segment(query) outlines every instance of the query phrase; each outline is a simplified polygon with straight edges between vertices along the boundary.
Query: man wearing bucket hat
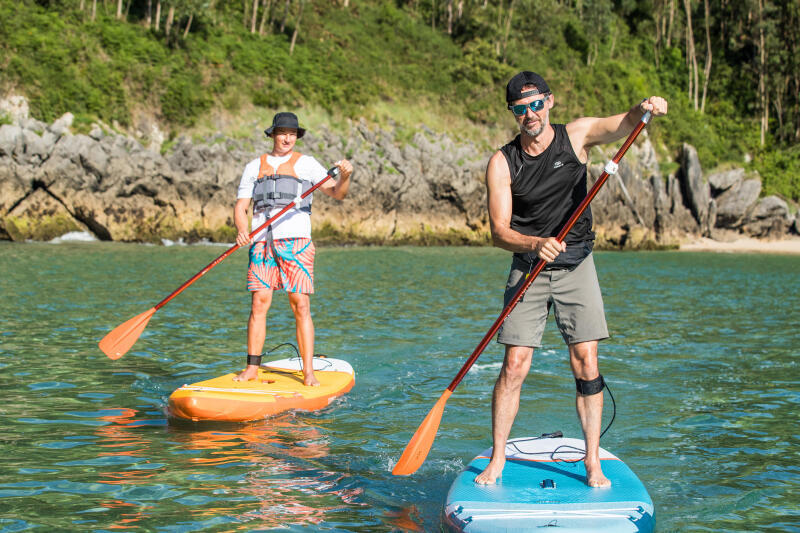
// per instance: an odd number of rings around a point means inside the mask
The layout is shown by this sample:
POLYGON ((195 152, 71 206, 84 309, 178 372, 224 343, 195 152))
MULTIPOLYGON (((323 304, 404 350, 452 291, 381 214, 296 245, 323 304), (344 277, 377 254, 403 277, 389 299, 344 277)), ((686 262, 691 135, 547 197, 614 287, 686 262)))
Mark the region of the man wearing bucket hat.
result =
MULTIPOLYGON (((251 380, 257 377, 266 335, 266 319, 274 290, 286 290, 295 317, 297 342, 303 363, 304 385, 319 386, 313 370, 314 328, 310 312, 310 294, 314 292, 313 275, 315 248, 311 238, 311 194, 251 239, 248 230, 248 207, 253 203, 252 227, 256 228, 303 193, 327 176, 327 170, 313 157, 294 151, 296 141, 304 136, 306 130, 300 126, 296 115, 290 112, 278 112, 273 118, 272 125, 264 131, 272 140, 272 151, 247 163, 241 178, 234 210, 234 220, 237 230, 236 243, 241 246, 251 244, 247 286, 252 295, 247 337, 247 368, 234 379, 251 380)), ((340 169, 340 180, 329 179, 317 189, 335 199, 342 200, 347 193, 353 168, 349 161, 341 160, 334 164, 340 169)))
POLYGON ((598 367, 598 341, 608 337, 601 294, 591 252, 594 240, 591 211, 587 208, 562 243, 555 237, 587 194, 587 170, 588 150, 594 146, 612 142, 630 134, 647 110, 655 116, 667 114, 667 101, 655 95, 634 105, 626 112, 603 118, 583 117, 566 124, 551 124, 549 114, 555 100, 545 80, 536 73, 524 71, 515 75, 506 86, 506 100, 521 132, 491 157, 487 167, 486 179, 490 225, 494 245, 514 253, 504 300, 509 303, 539 258, 548 263, 502 325, 498 334, 498 342, 505 345, 504 361, 494 389, 492 405, 493 454, 485 470, 476 477, 476 484, 492 484, 501 475, 505 462, 505 445, 519 406, 521 387, 530 367, 534 348, 539 347, 549 311, 553 306, 557 324, 569 350, 571 368, 576 382, 576 408, 585 439, 587 484, 593 487, 605 487, 611 484, 602 472, 599 454, 604 382, 598 367))

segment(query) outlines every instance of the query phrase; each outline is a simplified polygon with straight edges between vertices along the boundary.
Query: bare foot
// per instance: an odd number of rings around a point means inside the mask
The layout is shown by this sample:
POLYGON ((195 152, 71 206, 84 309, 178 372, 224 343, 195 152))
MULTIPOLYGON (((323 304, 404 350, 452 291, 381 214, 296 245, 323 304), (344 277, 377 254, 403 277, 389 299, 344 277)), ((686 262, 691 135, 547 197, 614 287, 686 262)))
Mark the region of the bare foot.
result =
POLYGON ((258 365, 247 365, 246 369, 233 378, 234 381, 248 381, 256 379, 258 376, 258 365))
POLYGON ((305 374, 304 372, 304 385, 306 386, 310 386, 315 387, 320 386, 320 383, 316 378, 313 372, 313 371, 309 374, 305 374))
POLYGON ((585 461, 585 465, 587 473, 587 485, 591 487, 598 488, 610 487, 611 483, 602 472, 600 462, 598 461, 591 463, 585 461))
POLYGON ((475 479, 475 483, 483 485, 495 484, 497 479, 501 476, 502 471, 504 467, 505 458, 501 458, 495 459, 493 458, 486 467, 475 479))

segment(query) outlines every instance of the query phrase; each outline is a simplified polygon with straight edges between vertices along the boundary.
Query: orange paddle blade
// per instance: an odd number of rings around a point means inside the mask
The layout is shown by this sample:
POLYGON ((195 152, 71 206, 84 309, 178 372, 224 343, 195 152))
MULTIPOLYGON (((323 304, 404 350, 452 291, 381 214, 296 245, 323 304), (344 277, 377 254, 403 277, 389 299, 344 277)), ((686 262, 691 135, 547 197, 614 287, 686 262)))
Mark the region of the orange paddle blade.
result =
POLYGON ((118 326, 106 335, 99 343, 100 348, 110 359, 115 360, 123 356, 133 345, 139 337, 153 315, 158 310, 154 307, 132 318, 118 326))
POLYGON ((450 389, 445 389, 445 391, 430 411, 415 433, 392 471, 392 475, 409 475, 414 473, 424 462, 429 452, 437 433, 446 403, 452 393, 450 389))

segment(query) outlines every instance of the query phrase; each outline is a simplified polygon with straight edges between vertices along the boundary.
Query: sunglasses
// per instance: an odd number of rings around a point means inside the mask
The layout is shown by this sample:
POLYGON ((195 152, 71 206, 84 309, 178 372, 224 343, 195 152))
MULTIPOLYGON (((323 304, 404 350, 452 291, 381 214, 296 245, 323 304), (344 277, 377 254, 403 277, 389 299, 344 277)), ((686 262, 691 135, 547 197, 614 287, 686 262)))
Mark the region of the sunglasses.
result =
POLYGON ((523 116, 526 112, 529 107, 533 112, 537 112, 543 109, 547 98, 546 96, 545 98, 533 101, 527 104, 508 105, 508 109, 512 111, 514 115, 519 116, 523 116))

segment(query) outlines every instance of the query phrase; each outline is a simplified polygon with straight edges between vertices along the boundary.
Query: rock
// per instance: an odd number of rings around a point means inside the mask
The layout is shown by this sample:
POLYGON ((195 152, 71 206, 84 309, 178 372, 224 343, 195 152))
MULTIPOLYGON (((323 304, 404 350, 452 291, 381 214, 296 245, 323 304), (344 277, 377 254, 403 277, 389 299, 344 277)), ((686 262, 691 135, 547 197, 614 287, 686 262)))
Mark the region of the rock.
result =
POLYGON ((88 136, 95 140, 99 141, 100 140, 104 137, 104 133, 100 126, 96 124, 93 124, 88 136))
POLYGON ((18 125, 29 118, 29 107, 27 99, 23 96, 13 95, 1 100, 0 101, 0 115, 6 115, 12 122, 14 124, 18 125))
POLYGON ((791 222, 787 203, 782 199, 776 196, 767 196, 759 201, 753 210, 749 212, 742 229, 747 233, 756 237, 777 237, 786 233, 790 226, 791 222))
POLYGON ((48 127, 48 130, 54 134, 59 137, 70 133, 70 128, 73 122, 74 118, 73 114, 68 112, 63 115, 58 119, 54 123, 48 127))
POLYGON ((19 126, 5 124, 0 127, 0 156, 4 156, 12 158, 17 154, 23 154, 24 152, 23 130, 19 126))
POLYGON ((26 130, 30 130, 36 133, 36 134, 40 134, 46 130, 48 126, 47 124, 38 120, 28 117, 30 118, 23 119, 19 121, 19 125, 26 130))
POLYGON ((702 171, 697 154, 696 149, 688 144, 684 144, 681 159, 681 169, 680 178, 681 190, 688 207, 701 228, 708 228, 708 211, 710 198, 709 185, 703 182, 702 175, 702 171))
POLYGON ((711 194, 715 197, 737 185, 745 178, 745 172, 743 168, 737 168, 731 170, 709 174, 707 180, 711 189, 711 194))
POLYGON ((761 182, 757 179, 748 179, 736 183, 729 189, 716 198, 717 208, 716 227, 740 228, 742 223, 749 212, 758 200, 759 195, 761 191, 761 182))
POLYGON ((39 165, 48 158, 54 142, 53 138, 44 139, 32 131, 27 129, 22 131, 23 149, 23 153, 19 158, 24 162, 34 165, 39 165))
MULTIPOLYGON (((180 137, 166 157, 98 122, 90 135, 71 135, 72 115, 66 114, 49 126, 26 117, 19 124, 0 126, 0 239, 51 238, 61 230, 89 231, 101 240, 161 242, 161 238, 190 241, 203 239, 231 241, 234 235, 232 209, 243 166, 272 147, 256 123, 250 139, 231 139, 218 134, 199 142, 180 137)), ((314 156, 326 167, 347 156, 355 166, 348 197, 342 203, 316 193, 313 206, 315 234, 334 242, 403 243, 487 243, 489 239, 484 172, 491 152, 467 142, 457 142, 422 125, 409 140, 407 133, 396 129, 371 129, 365 121, 350 122, 335 133, 326 127, 310 128, 298 145, 298 151, 314 156)), ((712 227, 745 229, 755 235, 774 235, 798 226, 788 215, 788 207, 773 197, 759 202, 760 180, 746 180, 741 169, 709 175, 709 185, 703 182, 695 150, 685 145, 680 173, 662 178, 653 147, 645 136, 628 153, 592 204, 599 246, 623 248, 673 245, 688 235, 709 234, 712 227)), ((606 151, 592 150, 593 160, 608 160, 614 151, 610 146, 606 151)), ((601 173, 604 165, 593 164, 588 168, 590 185, 601 173)))

